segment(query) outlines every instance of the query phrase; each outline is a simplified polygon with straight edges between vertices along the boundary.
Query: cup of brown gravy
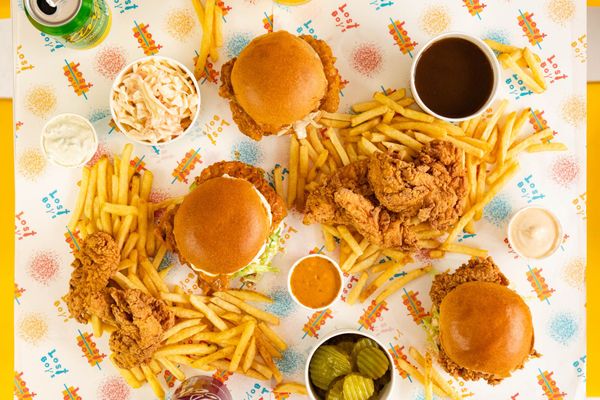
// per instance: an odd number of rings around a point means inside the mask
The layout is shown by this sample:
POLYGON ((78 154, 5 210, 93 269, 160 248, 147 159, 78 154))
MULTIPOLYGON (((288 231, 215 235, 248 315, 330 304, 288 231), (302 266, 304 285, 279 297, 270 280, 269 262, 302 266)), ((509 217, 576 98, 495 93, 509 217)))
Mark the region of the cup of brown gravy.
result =
POLYGON ((501 77, 501 70, 495 54, 491 48, 480 39, 469 34, 458 32, 448 32, 435 37, 425 44, 416 56, 411 67, 411 88, 414 99, 423 110, 436 117, 451 122, 458 122, 472 118, 482 113, 491 105, 495 98, 498 90, 501 77))

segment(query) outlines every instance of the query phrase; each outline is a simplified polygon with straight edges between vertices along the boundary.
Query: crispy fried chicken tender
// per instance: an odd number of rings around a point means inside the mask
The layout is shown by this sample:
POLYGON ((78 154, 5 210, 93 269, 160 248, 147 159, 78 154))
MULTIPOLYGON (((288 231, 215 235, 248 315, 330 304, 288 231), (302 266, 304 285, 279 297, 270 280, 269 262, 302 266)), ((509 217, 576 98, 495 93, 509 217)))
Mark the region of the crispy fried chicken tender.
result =
POLYGON ((71 315, 80 323, 87 323, 90 317, 89 308, 96 295, 107 286, 110 278, 118 269, 120 259, 120 255, 116 241, 109 234, 102 232, 97 232, 86 238, 81 247, 81 251, 75 252, 75 259, 72 264, 73 270, 69 284, 69 291, 65 299, 68 308, 71 315))
POLYGON ((403 161, 393 153, 376 153, 368 160, 361 160, 340 168, 326 179, 324 184, 309 195, 306 203, 304 223, 343 224, 351 225, 370 242, 386 248, 415 249, 417 241, 411 226, 425 221, 437 229, 445 229, 455 223, 463 211, 466 194, 465 172, 462 166, 462 151, 449 142, 433 141, 423 147, 416 159, 411 162, 403 161))
POLYGON ((461 162, 462 152, 451 143, 443 141, 433 141, 426 145, 413 162, 405 162, 392 154, 376 153, 370 159, 368 178, 377 198, 385 208, 400 215, 402 220, 417 217, 420 222, 429 222, 434 229, 444 230, 457 221, 463 210, 466 197, 466 186, 465 173, 461 162))
POLYGON ((81 250, 75 253, 69 291, 65 298, 70 313, 78 322, 87 323, 93 314, 98 316, 101 321, 117 328, 111 335, 109 343, 111 349, 115 354, 115 361, 121 368, 131 368, 149 360, 159 345, 164 331, 174 324, 174 316, 163 301, 146 294, 136 288, 123 290, 113 287, 108 287, 110 278, 119 269, 120 255, 116 241, 108 233, 98 232, 87 237, 82 244, 81 250))

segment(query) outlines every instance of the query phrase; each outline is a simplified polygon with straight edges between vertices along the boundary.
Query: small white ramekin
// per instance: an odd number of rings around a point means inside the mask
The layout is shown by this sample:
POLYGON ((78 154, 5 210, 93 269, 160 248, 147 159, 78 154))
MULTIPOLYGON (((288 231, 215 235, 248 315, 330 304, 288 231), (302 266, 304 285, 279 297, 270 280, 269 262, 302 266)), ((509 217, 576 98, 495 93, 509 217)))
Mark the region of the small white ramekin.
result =
POLYGON ((501 68, 494 52, 483 40, 467 33, 454 31, 441 34, 429 40, 419 51, 414 58, 411 66, 410 75, 410 84, 412 95, 416 102, 422 110, 439 119, 451 122, 459 122, 479 116, 492 105, 498 94, 500 86, 500 82, 502 75, 501 68), (471 115, 459 118, 452 118, 437 114, 428 107, 421 99, 416 89, 415 81, 416 67, 422 54, 433 44, 443 39, 449 38, 459 38, 467 40, 480 48, 488 58, 492 69, 494 81, 491 93, 485 104, 476 112, 471 115))
POLYGON ((70 113, 63 113, 54 116, 49 120, 45 123, 42 129, 40 137, 40 145, 42 152, 44 156, 48 161, 54 165, 59 166, 65 168, 77 168, 81 167, 89 162, 93 157, 97 151, 98 147, 98 136, 96 131, 93 125, 87 118, 82 116, 78 114, 70 113), (78 164, 74 165, 64 165, 59 163, 54 160, 47 154, 44 142, 44 134, 48 126, 56 119, 63 117, 68 117, 79 120, 85 123, 91 129, 93 136, 94 142, 93 146, 93 150, 86 157, 84 161, 78 164))
POLYGON ((359 331, 355 329, 341 329, 330 333, 319 340, 311 350, 306 360, 304 376, 309 398, 312 400, 325 400, 317 397, 310 380, 310 374, 309 370, 310 362, 316 350, 328 341, 338 336, 349 334, 360 336, 371 339, 377 343, 388 358, 391 377, 390 381, 379 394, 378 400, 388 400, 392 398, 393 389, 396 383, 396 377, 397 375, 394 370, 394 362, 390 354, 386 349, 385 345, 376 337, 370 333, 359 331))
POLYGON ((564 233, 562 225, 560 221, 556 215, 547 208, 535 205, 530 205, 520 209, 512 215, 509 221, 507 228, 507 235, 508 241, 513 251, 525 259, 532 259, 539 260, 546 259, 550 257, 557 251, 560 246, 562 242, 564 233), (532 208, 536 208, 541 209, 545 211, 553 217, 557 224, 559 229, 557 242, 554 248, 545 255, 545 256, 537 258, 530 257, 525 255, 514 245, 514 241, 511 233, 513 224, 517 216, 522 213, 532 208))
POLYGON ((111 87, 109 98, 109 103, 111 115, 119 131, 123 133, 127 138, 134 142, 149 146, 163 146, 175 142, 187 134, 193 127, 199 116, 201 108, 201 94, 199 85, 193 73, 184 65, 178 61, 168 57, 155 55, 151 55, 137 59, 126 65, 116 76, 111 87), (129 135, 125 129, 120 123, 115 112, 114 96, 113 95, 117 87, 121 82, 125 73, 131 70, 134 65, 150 59, 154 59, 163 60, 180 68, 190 77, 198 96, 198 101, 196 113, 188 128, 179 135, 169 140, 157 143, 153 143, 149 141, 140 140, 129 135))
POLYGON ((288 273, 287 282, 287 288, 290 295, 295 302, 299 305, 305 309, 312 311, 321 311, 326 309, 336 302, 339 298, 342 292, 344 284, 344 279, 343 273, 339 265, 336 261, 329 257, 321 254, 315 253, 317 254, 310 254, 299 259, 293 264, 288 273), (317 257, 322 258, 328 261, 333 264, 339 275, 340 279, 340 287, 337 294, 331 302, 323 307, 319 308, 312 308, 305 305, 300 302, 292 292, 291 283, 291 279, 293 272, 298 265, 304 260, 313 257, 317 257))

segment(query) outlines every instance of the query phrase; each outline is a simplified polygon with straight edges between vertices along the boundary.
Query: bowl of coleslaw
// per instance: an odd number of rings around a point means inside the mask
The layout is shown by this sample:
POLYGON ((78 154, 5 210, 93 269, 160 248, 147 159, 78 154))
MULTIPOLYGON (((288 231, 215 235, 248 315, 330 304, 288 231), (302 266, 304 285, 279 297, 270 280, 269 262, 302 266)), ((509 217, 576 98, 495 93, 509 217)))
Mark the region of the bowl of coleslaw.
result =
POLYGON ((112 86, 110 94, 110 109, 112 117, 119 131, 133 141, 146 145, 164 145, 172 142, 182 137, 191 130, 198 117, 200 110, 201 98, 199 86, 192 72, 180 62, 164 56, 148 56, 136 60, 127 65, 117 76, 112 86))

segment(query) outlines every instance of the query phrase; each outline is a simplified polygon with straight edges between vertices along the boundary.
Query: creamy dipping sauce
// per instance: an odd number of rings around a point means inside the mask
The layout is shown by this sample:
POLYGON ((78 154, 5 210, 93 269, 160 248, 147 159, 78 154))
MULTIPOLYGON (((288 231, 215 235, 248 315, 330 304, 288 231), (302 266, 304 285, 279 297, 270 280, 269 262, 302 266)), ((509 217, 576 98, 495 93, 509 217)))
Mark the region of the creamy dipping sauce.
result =
POLYGON ((341 279, 339 271, 334 264, 325 258, 318 256, 313 256, 306 258, 296 265, 292 273, 290 280, 290 287, 293 295, 300 303, 309 308, 316 309, 322 308, 328 306, 335 300, 339 293, 341 286, 341 279))
POLYGON ((97 139, 94 129, 87 119, 75 114, 61 114, 50 120, 44 127, 42 133, 42 147, 48 159, 55 164, 66 167, 75 167, 83 164, 91 159, 97 148, 97 139))
POLYGON ((544 258, 552 254, 559 244, 561 237, 561 228, 559 222, 553 214, 543 208, 531 207, 519 211, 512 219, 509 225, 509 230, 508 235, 511 246, 519 253, 526 257, 537 259, 544 258))

